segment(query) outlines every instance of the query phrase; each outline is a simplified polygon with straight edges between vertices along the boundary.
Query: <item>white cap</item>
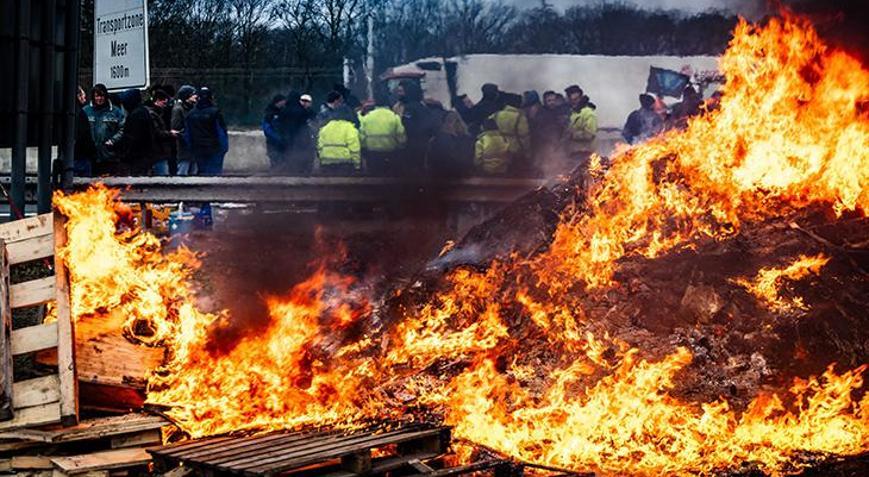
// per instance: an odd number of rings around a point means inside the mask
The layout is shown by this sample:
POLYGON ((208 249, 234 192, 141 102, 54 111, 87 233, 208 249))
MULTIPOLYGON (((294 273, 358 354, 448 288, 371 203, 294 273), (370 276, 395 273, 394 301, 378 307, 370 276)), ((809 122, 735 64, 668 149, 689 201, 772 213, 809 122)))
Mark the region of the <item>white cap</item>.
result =
POLYGON ((305 101, 312 102, 312 98, 310 95, 306 94, 305 94, 300 97, 301 102, 302 101, 305 101))

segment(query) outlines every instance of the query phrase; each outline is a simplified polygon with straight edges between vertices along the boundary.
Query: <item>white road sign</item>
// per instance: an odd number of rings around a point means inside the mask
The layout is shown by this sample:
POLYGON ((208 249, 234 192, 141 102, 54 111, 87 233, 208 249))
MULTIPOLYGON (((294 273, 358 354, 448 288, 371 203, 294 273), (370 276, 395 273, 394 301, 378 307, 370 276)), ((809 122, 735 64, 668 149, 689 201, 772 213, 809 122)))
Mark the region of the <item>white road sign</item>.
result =
POLYGON ((110 91, 131 88, 147 88, 149 81, 149 62, 146 0, 95 0, 94 17, 94 83, 104 83, 110 91))

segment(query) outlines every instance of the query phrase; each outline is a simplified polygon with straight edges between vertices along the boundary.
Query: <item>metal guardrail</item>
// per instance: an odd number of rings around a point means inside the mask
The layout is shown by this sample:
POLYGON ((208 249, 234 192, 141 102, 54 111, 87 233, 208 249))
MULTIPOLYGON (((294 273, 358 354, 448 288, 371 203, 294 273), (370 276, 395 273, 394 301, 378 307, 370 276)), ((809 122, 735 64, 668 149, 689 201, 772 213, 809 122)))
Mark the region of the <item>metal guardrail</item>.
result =
POLYGON ((127 177, 75 178, 74 187, 80 190, 97 183, 122 189, 121 200, 135 202, 158 202, 200 201, 256 203, 380 202, 429 199, 446 202, 483 203, 503 203, 512 201, 526 193, 545 185, 545 179, 511 178, 470 178, 435 180, 429 179, 370 177, 220 177, 127 177))

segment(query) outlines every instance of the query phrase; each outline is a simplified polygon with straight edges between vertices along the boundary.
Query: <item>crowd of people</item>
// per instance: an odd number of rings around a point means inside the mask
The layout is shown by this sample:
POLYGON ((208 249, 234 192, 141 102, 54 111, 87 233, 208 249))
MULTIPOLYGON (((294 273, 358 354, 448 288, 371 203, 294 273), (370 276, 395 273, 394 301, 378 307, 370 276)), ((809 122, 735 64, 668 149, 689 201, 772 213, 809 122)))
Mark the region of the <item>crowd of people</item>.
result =
MULTIPOLYGON (((555 159, 571 167, 582 166, 596 149, 598 129, 596 106, 577 84, 566 87, 564 93, 527 91, 520 95, 500 90, 496 84, 482 85, 480 102, 475 103, 466 95, 454 97, 449 109, 436 100, 425 98, 418 82, 403 79, 393 91, 382 89, 363 103, 342 84, 336 84, 316 111, 311 95, 294 92, 275 96, 265 109, 261 126, 271 169, 274 174, 291 175, 460 176, 540 176, 546 163, 555 159)), ((146 102, 137 88, 113 96, 101 83, 93 87, 88 98, 80 88, 79 135, 75 165, 77 175, 220 175, 229 144, 226 123, 210 89, 185 85, 176 90, 168 85, 148 89, 146 102)), ((689 85, 683 93, 683 101, 668 109, 660 99, 646 93, 639 95, 640 107, 628 116, 622 137, 630 144, 642 143, 667 128, 678 127, 703 108, 702 96, 689 85)))
POLYGON ((153 87, 147 91, 148 99, 144 100, 141 90, 131 89, 112 95, 102 83, 92 87, 89 98, 81 87, 78 92, 78 122, 74 171, 77 176, 108 175, 220 175, 223 170, 223 161, 229 145, 226 123, 211 90, 206 87, 195 88, 186 84, 175 91, 170 85, 153 87))
POLYGON ((568 87, 564 95, 551 91, 545 92, 542 103, 537 92, 529 91, 522 95, 501 91, 494 83, 482 86, 482 98, 476 105, 465 95, 454 98, 452 108, 448 109, 440 102, 425 98, 418 82, 404 79, 393 91, 378 91, 369 101, 361 102, 342 85, 335 85, 318 113, 313 112, 310 96, 296 93, 275 96, 266 109, 262 125, 273 171, 297 174, 354 175, 426 175, 443 176, 481 175, 536 175, 545 157, 562 153, 580 162, 594 152, 597 127, 595 106, 577 85, 568 87))

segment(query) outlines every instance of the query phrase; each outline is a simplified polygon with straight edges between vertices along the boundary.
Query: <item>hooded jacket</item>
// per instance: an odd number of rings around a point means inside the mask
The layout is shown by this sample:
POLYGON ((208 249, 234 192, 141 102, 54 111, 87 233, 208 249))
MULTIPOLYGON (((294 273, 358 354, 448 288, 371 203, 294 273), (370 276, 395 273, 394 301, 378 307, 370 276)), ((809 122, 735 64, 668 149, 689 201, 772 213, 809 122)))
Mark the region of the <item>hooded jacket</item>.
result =
POLYGON ((317 147, 320 165, 352 164, 358 170, 361 166, 361 148, 358 131, 351 122, 343 119, 335 119, 323 126, 319 131, 317 147))
POLYGON ((524 112, 511 105, 507 105, 501 110, 491 116, 495 121, 501 134, 508 141, 509 151, 513 154, 529 154, 531 149, 529 122, 524 112))
POLYGON ((360 135, 362 148, 368 151, 389 153, 404 148, 407 140, 405 130, 400 117, 388 108, 384 107, 378 107, 360 118, 360 135))

